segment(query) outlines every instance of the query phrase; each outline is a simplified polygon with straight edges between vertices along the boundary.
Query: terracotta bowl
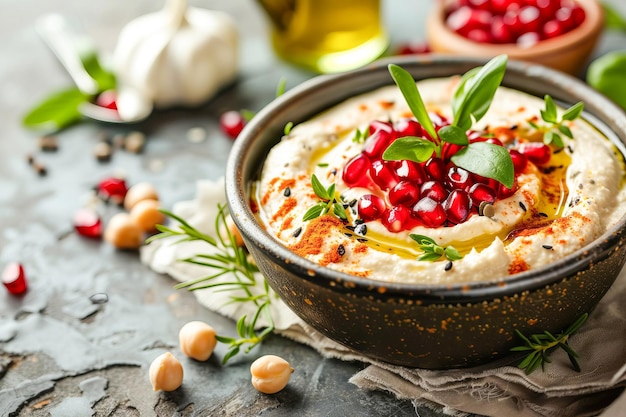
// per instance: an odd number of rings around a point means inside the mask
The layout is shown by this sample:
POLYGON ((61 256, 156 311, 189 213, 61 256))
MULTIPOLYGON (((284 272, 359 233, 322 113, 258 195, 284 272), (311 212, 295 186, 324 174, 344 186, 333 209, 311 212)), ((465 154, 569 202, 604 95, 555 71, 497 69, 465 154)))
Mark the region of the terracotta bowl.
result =
POLYGON ((507 54, 512 59, 522 60, 547 66, 574 75, 579 75, 592 53, 597 43, 603 27, 603 12, 598 0, 576 0, 585 11, 586 17, 581 25, 568 33, 551 39, 541 41, 531 47, 525 48, 520 47, 515 44, 485 44, 472 41, 452 31, 446 26, 444 21, 446 6, 450 2, 442 1, 436 1, 432 3, 432 8, 427 20, 426 36, 428 44, 433 52, 440 53, 489 58, 502 54, 507 54))
MULTIPOLYGON (((301 122, 349 97, 393 83, 387 69, 389 62, 400 64, 417 79, 446 76, 462 73, 484 63, 482 59, 432 56, 412 57, 405 56, 384 60, 362 69, 337 75, 317 77, 294 88, 268 105, 248 124, 235 143, 227 165, 226 188, 230 211, 252 255, 271 286, 297 315, 321 333, 365 356, 397 365, 435 369, 475 365, 508 355, 511 347, 520 344, 513 329, 529 334, 546 330, 559 333, 583 313, 590 312, 608 290, 626 261, 626 216, 593 243, 549 266, 525 272, 503 279, 455 285, 435 285, 387 283, 356 277, 320 266, 293 253, 266 232, 250 209, 250 186, 258 177, 260 168, 270 148, 280 140, 285 124, 301 122)), ((585 118, 611 139, 623 153, 626 140, 626 115, 619 108, 580 81, 556 71, 532 64, 510 61, 503 84, 542 97, 546 93, 566 104, 584 100, 586 110, 585 118)))

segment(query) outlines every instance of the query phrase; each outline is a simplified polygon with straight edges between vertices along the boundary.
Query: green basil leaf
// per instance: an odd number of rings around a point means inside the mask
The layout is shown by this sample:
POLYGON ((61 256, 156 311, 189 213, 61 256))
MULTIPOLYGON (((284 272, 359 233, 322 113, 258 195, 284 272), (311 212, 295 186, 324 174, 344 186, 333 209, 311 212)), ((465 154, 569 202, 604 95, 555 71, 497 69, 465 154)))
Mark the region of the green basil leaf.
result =
POLYGON ((574 120, 580 116, 584 108, 584 103, 582 102, 578 102, 565 111, 563 115, 562 116, 562 120, 567 120, 571 121, 574 120))
POLYGON ((88 101, 88 97, 83 94, 77 88, 73 88, 54 93, 28 112, 24 117, 22 121, 24 126, 37 129, 46 130, 59 130, 78 122, 82 119, 82 115, 79 110, 80 105, 88 101))
POLYGON ((494 179, 508 188, 512 188, 514 181, 514 168, 512 160, 508 150, 504 147, 485 142, 475 142, 457 152, 451 159, 458 166, 481 176, 494 179))
POLYGON ((542 119, 549 123, 558 123, 557 116, 558 118, 556 105, 550 95, 545 95, 544 98, 545 106, 545 110, 540 111, 542 119))
POLYGON ((466 93, 466 88, 469 82, 476 74, 480 69, 480 67, 476 67, 469 70, 463 74, 453 94, 452 107, 453 114, 458 114, 459 108, 463 102, 463 98, 466 93))
POLYGON ((626 74, 626 51, 614 51, 606 54, 592 61, 588 68, 586 79, 589 84, 612 100, 626 110, 626 82, 624 82, 624 74, 626 74))
POLYGON ((444 252, 446 257, 446 258, 452 261, 458 260, 462 259, 462 255, 452 246, 447 246, 444 252))
POLYGON ((438 133, 440 138, 445 142, 458 145, 468 145, 469 142, 467 136, 466 131, 456 126, 450 125, 441 127, 438 133))
POLYGON ((327 191, 316 176, 317 175, 313 174, 311 179, 311 183, 314 193, 321 199, 326 200, 330 200, 331 197, 329 196, 327 191))
POLYGON ((426 131, 432 138, 436 138, 437 136, 434 126, 427 111, 417 87, 416 83, 412 76, 405 70, 399 66, 394 64, 389 64, 388 69, 394 81, 399 88, 412 112, 418 121, 426 131))
POLYGON ((455 92, 453 99, 454 119, 452 124, 466 131, 470 129, 473 123, 481 119, 485 114, 490 106, 496 91, 502 80, 506 69, 507 59, 507 55, 500 55, 493 58, 477 71, 476 71, 461 84, 461 90, 458 94, 455 92))
POLYGON ((322 212, 325 208, 325 205, 320 204, 316 204, 307 210, 303 216, 303 221, 307 221, 312 220, 320 216, 321 216, 322 212))
POLYGON ((428 160, 436 149, 435 144, 429 140, 422 138, 408 136, 399 138, 393 142, 391 144, 383 153, 383 159, 388 160, 409 160, 420 163, 428 160))
POLYGON ((408 236, 421 246, 430 244, 431 245, 436 245, 436 244, 435 240, 427 236, 418 234, 411 234, 408 236))
POLYGON ((326 193, 328 197, 326 200, 330 200, 334 199, 335 195, 335 191, 336 187, 335 183, 333 183, 327 188, 326 193))
POLYGON ((89 48, 80 52, 80 56, 83 66, 92 78, 97 82, 99 91, 103 91, 115 89, 116 85, 116 79, 112 72, 105 69, 101 64, 96 50, 92 48, 89 48))
POLYGON ((435 261, 441 258, 441 255, 436 253, 425 253, 417 258, 418 261, 431 261, 429 262, 435 261))

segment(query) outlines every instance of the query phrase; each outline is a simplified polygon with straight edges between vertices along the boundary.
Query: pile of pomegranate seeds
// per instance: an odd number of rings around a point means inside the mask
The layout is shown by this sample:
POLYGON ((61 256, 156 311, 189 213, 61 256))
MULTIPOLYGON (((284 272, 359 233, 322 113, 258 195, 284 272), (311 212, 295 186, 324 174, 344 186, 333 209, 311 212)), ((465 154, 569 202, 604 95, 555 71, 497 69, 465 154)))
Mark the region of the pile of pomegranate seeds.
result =
POLYGON ((3 271, 1 278, 3 285, 7 288, 8 292, 14 295, 20 295, 26 292, 28 287, 24 270, 23 266, 19 263, 13 262, 8 264, 3 271))
POLYGON ((585 20, 585 10, 573 0, 456 0, 446 13, 446 24, 450 29, 464 37, 477 42, 497 44, 516 43, 521 46, 528 47, 541 40, 550 39, 566 33, 578 27, 585 20))
MULTIPOLYGON (((537 165, 546 164, 551 158, 551 149, 545 144, 532 142, 521 144, 516 149, 510 148, 509 152, 513 161, 516 181, 511 189, 492 179, 479 176, 457 166, 451 161, 451 157, 463 147, 448 143, 444 144, 441 158, 434 155, 428 160, 422 163, 406 160, 390 161, 382 159, 383 153, 395 139, 407 136, 415 136, 433 140, 415 119, 404 119, 393 124, 376 120, 369 125, 369 136, 365 141, 362 152, 347 162, 342 171, 342 180, 349 188, 360 187, 368 189, 372 192, 364 195, 357 201, 358 216, 365 222, 379 220, 391 232, 398 232, 420 226, 433 228, 464 223, 472 214, 478 214, 481 204, 490 204, 513 195, 517 188, 517 178, 526 168, 529 161, 537 165)), ((469 142, 486 141, 499 146, 504 146, 498 139, 482 137, 479 132, 469 132, 469 142)), ((451 124, 444 118, 433 113, 431 117, 437 131, 443 126, 451 124)))

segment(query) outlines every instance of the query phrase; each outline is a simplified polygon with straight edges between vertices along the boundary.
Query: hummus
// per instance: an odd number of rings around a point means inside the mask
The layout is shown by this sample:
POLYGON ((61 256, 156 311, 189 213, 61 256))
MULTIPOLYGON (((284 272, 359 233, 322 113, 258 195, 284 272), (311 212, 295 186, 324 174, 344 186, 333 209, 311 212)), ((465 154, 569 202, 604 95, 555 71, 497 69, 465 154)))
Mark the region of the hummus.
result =
MULTIPOLYGON (((354 221, 358 216, 355 207, 345 204, 348 217, 347 224, 331 214, 304 221, 302 216, 321 199, 312 191, 311 180, 313 173, 326 188, 334 183, 344 202, 348 203, 372 191, 361 187, 350 188, 342 181, 342 171, 347 162, 362 151, 363 144, 354 140, 355 132, 366 131, 373 120, 394 122, 412 115, 397 86, 389 86, 348 100, 294 128, 269 152, 256 187, 254 204, 261 222, 271 234, 296 253, 324 266, 354 275, 383 281, 438 284, 461 283, 501 278, 553 262, 593 241, 625 213, 626 195, 622 186, 624 178, 623 160, 609 140, 581 118, 567 123, 575 139, 563 138, 566 147, 554 152, 548 165, 540 167, 530 164, 517 178, 517 189, 513 196, 496 200, 490 216, 474 214, 463 223, 433 228, 420 225, 395 233, 388 231, 380 220, 368 221, 366 235, 354 233, 354 221), (444 257, 434 261, 417 260, 423 253, 409 234, 426 235, 442 247, 453 246, 463 257, 452 262, 444 257)), ((538 121, 544 101, 513 89, 500 87, 488 112, 472 130, 486 131, 507 143, 526 136, 541 140, 528 120, 538 121)), ((450 100, 458 77, 419 81, 418 87, 428 110, 452 119, 450 100)))

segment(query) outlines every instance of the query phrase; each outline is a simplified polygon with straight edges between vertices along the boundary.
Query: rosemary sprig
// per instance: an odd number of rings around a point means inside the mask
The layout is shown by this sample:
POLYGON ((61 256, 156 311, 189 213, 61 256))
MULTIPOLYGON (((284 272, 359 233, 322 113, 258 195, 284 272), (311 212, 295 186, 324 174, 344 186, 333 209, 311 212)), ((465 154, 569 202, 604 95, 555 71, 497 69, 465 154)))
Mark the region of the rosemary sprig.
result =
POLYGON ((337 200, 334 183, 327 188, 323 186, 315 174, 313 174, 311 180, 311 185, 316 196, 319 197, 320 201, 308 209, 303 217, 303 221, 308 221, 314 219, 323 215, 331 213, 342 220, 347 220, 347 214, 343 206, 342 202, 337 200))
POLYGON ((267 281, 263 279, 262 291, 258 293, 252 290, 257 284, 257 266, 251 262, 245 249, 237 245, 236 238, 227 226, 227 209, 225 205, 218 204, 218 211, 215 221, 216 238, 201 232, 180 217, 166 210, 161 210, 164 214, 179 223, 177 228, 173 228, 163 225, 156 226, 160 233, 148 238, 147 243, 159 239, 170 237, 181 237, 175 243, 190 241, 204 241, 215 249, 215 253, 209 254, 198 254, 180 261, 215 269, 217 272, 197 279, 184 282, 176 285, 176 289, 186 288, 191 291, 209 288, 219 291, 232 292, 229 303, 250 303, 255 306, 256 312, 250 320, 245 315, 237 321, 237 332, 240 339, 217 335, 217 341, 228 344, 229 348, 223 359, 223 364, 239 353, 244 345, 246 354, 274 331, 274 323, 269 310, 273 297, 267 281), (256 329, 259 319, 263 315, 269 325, 257 334, 256 329), (232 273, 233 280, 216 281, 216 278, 232 273))
POLYGON ((462 255, 452 246, 443 247, 437 244, 434 239, 427 236, 416 234, 409 234, 410 238, 417 242, 418 246, 424 253, 418 257, 417 261, 434 261, 438 260, 443 256, 450 261, 462 259, 462 255))
POLYGON ((573 134, 565 122, 574 120, 580 116, 584 107, 583 103, 579 102, 566 109, 559 118, 556 104, 550 95, 544 95, 545 108, 540 112, 542 120, 547 124, 540 125, 532 121, 527 121, 533 128, 543 133, 543 140, 545 144, 554 146, 558 148, 564 148, 564 143, 561 134, 573 140, 573 134))
POLYGON ((515 330, 519 338, 523 340, 524 345, 514 347, 510 351, 521 352, 528 352, 524 358, 518 365, 519 368, 524 370, 527 375, 533 372, 541 366, 543 371, 546 363, 552 362, 547 356, 555 349, 558 348, 564 349, 567 354, 574 370, 580 372, 581 369, 578 361, 579 355, 569 346, 568 341, 569 337, 579 329, 586 321, 588 314, 584 313, 571 325, 567 329, 556 336, 547 331, 538 334, 534 334, 529 337, 524 336, 519 330, 515 330))

